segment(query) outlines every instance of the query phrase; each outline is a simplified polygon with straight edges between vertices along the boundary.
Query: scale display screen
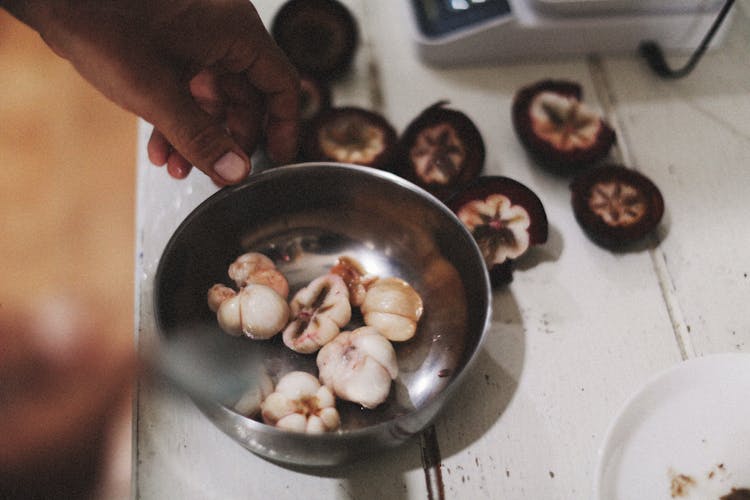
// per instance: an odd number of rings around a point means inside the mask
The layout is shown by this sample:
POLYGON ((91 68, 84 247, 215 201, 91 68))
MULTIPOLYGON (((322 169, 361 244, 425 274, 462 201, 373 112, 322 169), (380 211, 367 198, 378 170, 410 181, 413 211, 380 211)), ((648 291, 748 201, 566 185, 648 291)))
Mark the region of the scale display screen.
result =
POLYGON ((417 21, 423 34, 429 37, 434 37, 447 34, 490 19, 510 14, 511 10, 507 0, 412 0, 417 21))

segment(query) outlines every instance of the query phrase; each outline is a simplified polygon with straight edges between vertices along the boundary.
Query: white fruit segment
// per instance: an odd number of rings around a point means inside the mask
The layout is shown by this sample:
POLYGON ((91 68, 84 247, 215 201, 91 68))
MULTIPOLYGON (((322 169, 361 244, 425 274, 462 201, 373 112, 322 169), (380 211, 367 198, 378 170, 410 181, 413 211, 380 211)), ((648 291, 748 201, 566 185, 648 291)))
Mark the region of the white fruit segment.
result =
POLYGON ((483 200, 473 200, 460 208, 457 215, 464 225, 472 232, 479 246, 488 265, 500 264, 509 259, 516 259, 525 253, 530 245, 529 228, 531 220, 527 211, 519 205, 513 205, 509 198, 501 194, 492 194, 483 200))
POLYGON ((296 293, 290 304, 291 314, 292 319, 284 331, 283 336, 284 343, 292 350, 302 353, 313 353, 329 342, 339 334, 341 328, 348 323, 351 318, 351 309, 347 286, 340 276, 333 274, 328 274, 315 279, 306 287, 296 293))
POLYGON ((288 297, 289 291, 288 282, 282 273, 276 269, 275 263, 269 257, 257 252, 248 252, 238 257, 230 266, 228 270, 229 277, 234 280, 239 289, 250 283, 262 284, 271 287, 280 295, 284 298, 288 297))
POLYGON ((279 381, 274 391, 263 402, 261 406, 261 413, 264 422, 286 430, 311 433, 320 433, 337 429, 340 425, 340 417, 335 407, 335 397, 329 388, 321 385, 316 377, 306 372, 294 371, 283 376, 279 381))
POLYGON ((235 296, 237 292, 234 290, 222 284, 215 284, 208 290, 207 296, 208 306, 212 312, 217 312, 221 304, 226 300, 235 296))
POLYGON ((322 152, 328 157, 340 162, 360 164, 368 164, 373 162, 379 154, 385 150, 385 134, 379 126, 360 124, 359 119, 345 116, 335 119, 319 131, 319 142, 322 152))
POLYGON ((354 258, 344 256, 339 258, 333 267, 330 272, 340 276, 346 284, 349 292, 349 296, 350 304, 354 307, 359 307, 363 302, 367 292, 367 288, 378 279, 377 276, 367 274, 361 264, 354 258))
POLYGON ((601 124, 600 116, 586 105, 574 97, 562 95, 554 92, 546 91, 538 94, 532 101, 530 107, 530 115, 533 132, 539 137, 548 142, 560 151, 569 151, 575 149, 587 149, 595 143, 601 124))
POLYGON ((434 126, 423 129, 417 136, 409 153, 411 161, 415 168, 416 173, 423 182, 441 184, 448 184, 457 173, 466 156, 466 152, 463 143, 456 133, 455 128, 448 123, 441 123, 434 126))
POLYGON ((639 190, 630 184, 617 181, 597 182, 592 188, 589 200, 589 208, 610 226, 619 227, 628 226, 634 224, 644 216, 648 210, 648 205, 644 197, 639 190))
POLYGON ((395 350, 390 342, 373 327, 362 327, 350 332, 343 332, 320 350, 316 359, 321 381, 325 386, 330 387, 337 397, 360 404, 366 408, 375 408, 386 400, 390 391, 391 383, 398 375, 398 368, 395 350))
POLYGON ((221 303, 217 312, 218 323, 223 330, 232 335, 238 336, 242 334, 254 339, 268 339, 282 330, 287 323, 289 316, 289 307, 286 302, 278 293, 268 286, 251 283, 241 289, 239 293, 221 303))
POLYGON ((391 277, 380 279, 370 286, 360 308, 366 324, 376 328, 383 336, 392 341, 404 341, 413 337, 416 332, 418 322, 423 312, 423 305, 421 297, 407 282, 399 278, 391 277))

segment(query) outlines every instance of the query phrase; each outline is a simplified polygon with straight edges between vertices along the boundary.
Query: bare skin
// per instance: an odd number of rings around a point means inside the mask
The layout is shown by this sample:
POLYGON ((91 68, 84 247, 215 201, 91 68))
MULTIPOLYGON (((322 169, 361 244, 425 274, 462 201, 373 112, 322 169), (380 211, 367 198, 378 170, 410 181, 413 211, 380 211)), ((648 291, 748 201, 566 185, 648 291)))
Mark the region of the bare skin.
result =
POLYGON ((234 184, 243 180, 251 171, 250 156, 261 136, 265 135, 268 154, 274 162, 289 162, 296 154, 299 110, 299 81, 295 71, 265 29, 255 9, 245 0, 0 0, 0 4, 22 21, 34 28, 57 54, 70 61, 80 74, 113 102, 145 119, 155 127, 148 144, 149 159, 156 165, 165 165, 174 178, 186 177, 193 164, 220 185, 234 184))
MULTIPOLYGON (((297 152, 299 81, 295 71, 269 36, 251 3, 241 0, 0 0, 0 6, 37 31, 54 52, 68 60, 84 78, 113 102, 155 126, 148 144, 148 156, 155 165, 166 165, 170 176, 184 179, 194 165, 220 186, 242 182, 251 171, 250 155, 262 137, 271 160, 280 163, 290 161, 297 152)), ((25 306, 0 302, 0 498, 88 498, 94 486, 113 413, 133 378, 136 366, 131 341, 124 345, 111 344, 105 331, 113 325, 106 313, 111 304, 100 304, 90 298, 77 309, 51 307, 34 296, 25 306)))

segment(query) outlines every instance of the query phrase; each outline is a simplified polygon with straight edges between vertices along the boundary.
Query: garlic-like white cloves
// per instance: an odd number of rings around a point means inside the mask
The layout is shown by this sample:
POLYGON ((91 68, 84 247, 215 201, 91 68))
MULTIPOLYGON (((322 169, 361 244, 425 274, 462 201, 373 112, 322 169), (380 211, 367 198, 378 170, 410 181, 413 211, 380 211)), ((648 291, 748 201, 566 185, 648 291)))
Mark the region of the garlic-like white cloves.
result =
POLYGON ((217 317, 220 327, 226 332, 232 335, 238 336, 242 334, 254 339, 268 339, 282 330, 287 323, 289 316, 289 307, 285 300, 273 289, 265 285, 251 283, 241 289, 239 293, 223 301, 217 311, 217 317))
POLYGON ((207 293, 207 300, 209 308, 213 312, 217 312, 221 304, 226 300, 235 296, 238 292, 222 284, 216 284, 211 287, 207 293))
POLYGON ((334 274, 328 274, 315 279, 306 287, 296 293, 290 304, 292 320, 283 332, 283 342, 291 349, 300 353, 313 353, 329 342, 339 334, 340 328, 347 324, 351 318, 351 307, 349 302, 348 289, 342 278, 334 274))
POLYGON ((379 332, 391 341, 405 341, 413 337, 416 332, 417 324, 423 312, 423 302, 418 293, 405 281, 399 278, 391 277, 378 280, 369 287, 361 308, 365 323, 376 328, 379 332))
POLYGON ((289 296, 289 286, 285 277, 276 267, 274 262, 269 257, 257 252, 249 252, 239 256, 230 266, 228 270, 229 277, 235 281, 237 287, 241 288, 251 283, 262 284, 271 287, 285 299, 289 296))
POLYGON ((349 293, 349 299, 352 306, 357 307, 361 306, 365 298, 368 286, 378 279, 376 276, 367 274, 362 266, 358 261, 351 257, 343 256, 338 259, 335 265, 331 268, 330 273, 339 275, 343 279, 347 286, 349 293))
POLYGON ((340 424, 340 417, 335 407, 335 397, 329 388, 321 385, 316 377, 306 372, 294 371, 283 376, 279 381, 274 391, 262 402, 261 411, 264 423, 280 428, 299 432, 320 433, 337 429, 340 424))
POLYGON ((332 341, 321 348, 316 359, 321 381, 332 389, 336 396, 371 409, 376 407, 385 401, 390 391, 391 381, 398 376, 398 366, 395 351, 391 343, 373 327, 362 327, 350 332, 342 332, 332 341))

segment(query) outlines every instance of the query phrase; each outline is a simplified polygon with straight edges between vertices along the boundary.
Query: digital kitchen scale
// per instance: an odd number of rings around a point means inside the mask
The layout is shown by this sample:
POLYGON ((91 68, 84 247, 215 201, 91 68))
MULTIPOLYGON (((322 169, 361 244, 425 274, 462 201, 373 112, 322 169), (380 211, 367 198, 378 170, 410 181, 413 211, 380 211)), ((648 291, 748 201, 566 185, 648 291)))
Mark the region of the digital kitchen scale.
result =
MULTIPOLYGON (((698 48, 724 4, 724 0, 410 0, 414 33, 420 57, 427 62, 443 66, 472 63, 536 59, 550 59, 555 57, 589 54, 635 53, 642 41, 654 41, 668 53, 686 54, 698 48)), ((728 25, 726 21, 711 42, 712 46, 718 45, 728 25)))

